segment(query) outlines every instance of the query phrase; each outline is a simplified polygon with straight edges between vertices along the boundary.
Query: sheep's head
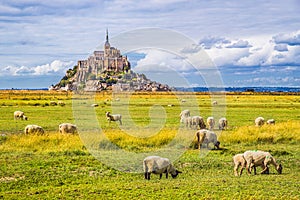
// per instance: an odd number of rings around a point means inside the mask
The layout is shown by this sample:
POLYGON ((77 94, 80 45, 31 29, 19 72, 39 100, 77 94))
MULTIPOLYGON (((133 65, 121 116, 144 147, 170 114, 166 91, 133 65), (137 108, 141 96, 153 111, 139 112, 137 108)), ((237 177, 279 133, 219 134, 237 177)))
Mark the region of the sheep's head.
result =
POLYGON ((280 163, 276 169, 279 174, 283 174, 282 173, 283 168, 281 164, 280 163))
POLYGON ((176 170, 172 173, 171 174, 172 178, 176 178, 180 172, 181 173, 183 172, 176 170))
POLYGON ((213 145, 218 149, 220 149, 220 142, 218 141, 213 145))

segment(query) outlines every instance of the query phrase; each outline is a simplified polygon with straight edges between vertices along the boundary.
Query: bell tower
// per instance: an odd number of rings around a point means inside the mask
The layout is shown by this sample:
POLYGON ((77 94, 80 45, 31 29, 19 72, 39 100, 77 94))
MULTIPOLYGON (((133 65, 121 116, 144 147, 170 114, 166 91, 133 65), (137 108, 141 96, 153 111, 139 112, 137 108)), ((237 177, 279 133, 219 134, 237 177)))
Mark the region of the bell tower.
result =
POLYGON ((110 46, 108 34, 108 29, 106 29, 106 41, 104 47, 104 52, 106 57, 110 55, 110 46))

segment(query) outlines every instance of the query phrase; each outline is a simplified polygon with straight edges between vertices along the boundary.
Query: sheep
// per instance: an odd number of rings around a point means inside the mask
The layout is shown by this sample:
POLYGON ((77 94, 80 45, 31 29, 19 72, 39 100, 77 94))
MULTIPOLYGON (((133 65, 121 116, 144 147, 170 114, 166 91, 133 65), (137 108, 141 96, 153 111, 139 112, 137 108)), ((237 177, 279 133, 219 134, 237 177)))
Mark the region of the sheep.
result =
POLYGON ((198 148, 200 151, 201 145, 203 142, 206 136, 207 130, 203 129, 202 130, 198 130, 195 135, 196 137, 198 148))
POLYGON ((106 112, 106 117, 109 122, 114 121, 119 121, 120 125, 122 125, 122 118, 121 114, 113 114, 113 115, 109 113, 111 112, 106 112))
POLYGON ((192 121, 192 117, 188 116, 190 117, 186 117, 182 119, 185 126, 185 127, 190 128, 192 127, 193 122, 192 121))
POLYGON ((98 104, 91 104, 91 107, 98 107, 98 104))
MULTIPOLYGON (((247 163, 243 153, 239 153, 241 154, 235 154, 237 155, 233 156, 234 168, 234 175, 237 176, 241 176, 242 174, 242 170, 243 172, 244 168, 246 168, 247 163), (238 173, 238 169, 241 165, 241 168, 239 172, 238 173)), ((254 170, 254 174, 256 174, 256 167, 257 166, 253 165, 254 170)))
POLYGON ((39 134, 44 134, 44 130, 41 126, 35 125, 27 125, 24 130, 24 133, 27 134, 36 134, 34 133, 39 134))
POLYGON ((245 151, 243 155, 247 163, 246 168, 249 176, 251 173, 252 168, 255 166, 262 166, 263 168, 264 169, 260 172, 261 174, 268 173, 269 168, 268 165, 270 164, 274 165, 278 173, 281 174, 283 169, 282 165, 277 163, 274 157, 268 152, 257 150, 253 150, 255 151, 245 151))
POLYGON ((215 126, 215 122, 214 117, 208 117, 207 120, 208 128, 209 130, 213 130, 214 126, 215 126))
POLYGON ((269 119, 269 121, 268 119, 266 123, 269 125, 275 125, 275 120, 273 119, 269 119))
POLYGON ((179 173, 183 173, 175 169, 175 168, 172 164, 168 158, 164 158, 157 156, 147 156, 143 161, 143 166, 145 179, 150 180, 150 177, 151 173, 158 174, 160 175, 160 179, 162 178, 162 174, 165 173, 166 173, 166 178, 168 178, 168 174, 170 173, 172 177, 172 178, 176 178, 179 173))
POLYGON ((198 128, 202 129, 205 129, 206 127, 206 126, 202 117, 200 116, 193 116, 192 119, 192 125, 196 128, 200 127, 198 128))
POLYGON ((20 111, 15 111, 14 114, 14 118, 15 120, 19 119, 24 120, 28 120, 28 117, 24 115, 24 112, 20 111))
POLYGON ((52 106, 56 106, 58 104, 54 101, 50 101, 50 105, 52 106))
POLYGON ((257 117, 255 120, 255 125, 259 127, 260 126, 264 125, 264 118, 262 117, 257 117))
POLYGON ((61 106, 65 106, 65 103, 62 101, 58 101, 57 105, 61 106))
POLYGON ((212 104, 214 106, 218 105, 218 102, 217 101, 213 101, 212 104))
POLYGON ((214 144, 214 148, 217 147, 215 148, 220 149, 219 144, 220 146, 220 142, 217 140, 217 136, 214 132, 206 130, 206 134, 205 138, 203 142, 204 145, 205 143, 208 149, 208 147, 209 143, 213 143, 214 144))
POLYGON ((180 115, 180 122, 183 123, 184 123, 184 118, 191 116, 190 115, 190 111, 186 109, 187 110, 183 110, 180 114, 179 117, 180 115))
POLYGON ((59 125, 59 133, 63 134, 68 133, 74 134, 78 132, 77 129, 76 125, 74 125, 70 123, 63 123, 59 125))
POLYGON ((237 154, 233 156, 234 168, 234 175, 237 176, 241 176, 242 174, 243 169, 246 167, 246 161, 244 157, 244 154, 237 154), (238 169, 241 165, 241 168, 238 174, 238 169))
POLYGON ((228 123, 227 119, 223 117, 224 118, 220 118, 219 121, 219 130, 225 130, 227 127, 228 123))

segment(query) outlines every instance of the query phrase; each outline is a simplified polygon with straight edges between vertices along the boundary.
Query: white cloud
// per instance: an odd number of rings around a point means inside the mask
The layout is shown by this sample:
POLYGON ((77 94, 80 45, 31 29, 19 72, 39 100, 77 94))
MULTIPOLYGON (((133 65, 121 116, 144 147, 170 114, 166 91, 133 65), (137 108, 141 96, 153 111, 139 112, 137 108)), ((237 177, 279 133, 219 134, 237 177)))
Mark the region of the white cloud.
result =
POLYGON ((61 76, 65 74, 66 70, 73 67, 75 63, 72 61, 68 61, 68 62, 57 60, 55 60, 49 64, 46 64, 32 67, 20 66, 22 67, 13 66, 9 66, 5 67, 2 69, 0 69, 0 76, 20 76, 33 75, 37 76, 46 75, 57 75, 61 76))

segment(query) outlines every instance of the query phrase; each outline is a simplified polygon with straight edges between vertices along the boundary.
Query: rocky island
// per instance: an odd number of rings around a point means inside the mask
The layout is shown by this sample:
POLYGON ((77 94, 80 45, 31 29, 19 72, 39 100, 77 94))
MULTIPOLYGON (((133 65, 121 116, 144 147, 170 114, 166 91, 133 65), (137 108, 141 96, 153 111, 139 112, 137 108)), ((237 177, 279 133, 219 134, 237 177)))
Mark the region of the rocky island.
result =
POLYGON ((106 29, 106 40, 104 44, 104 49, 101 51, 94 51, 92 55, 86 60, 79 60, 76 66, 73 67, 73 69, 68 69, 64 77, 56 84, 49 87, 49 90, 61 90, 72 91, 76 90, 93 91, 111 90, 124 91, 170 91, 171 89, 168 85, 159 83, 155 81, 152 81, 143 74, 139 74, 132 71, 130 63, 127 56, 122 55, 120 51, 116 48, 111 46, 109 42, 108 32, 106 29))

